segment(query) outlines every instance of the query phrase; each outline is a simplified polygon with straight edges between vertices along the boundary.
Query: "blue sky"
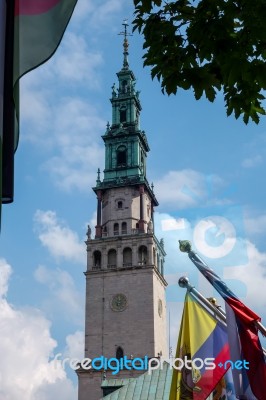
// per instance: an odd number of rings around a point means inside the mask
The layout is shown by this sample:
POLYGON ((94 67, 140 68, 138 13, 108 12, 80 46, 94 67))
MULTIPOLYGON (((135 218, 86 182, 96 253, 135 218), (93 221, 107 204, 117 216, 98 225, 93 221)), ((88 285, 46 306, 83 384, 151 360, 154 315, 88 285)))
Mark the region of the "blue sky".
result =
MULTIPOLYGON (((21 79, 21 122, 19 147, 16 154, 15 175, 15 203, 3 207, 0 243, 0 316, 0 399, 51 400, 56 398, 77 399, 75 375, 68 370, 54 369, 51 359, 58 352, 77 357, 82 357, 83 342, 86 251, 84 243, 87 224, 95 225, 96 198, 91 188, 95 184, 97 167, 103 169, 104 149, 101 136, 104 132, 107 121, 111 121, 111 88, 122 65, 122 37, 117 35, 121 30, 124 17, 132 21, 133 8, 130 3, 117 0, 101 0, 96 7, 92 0, 79 0, 75 11, 59 49, 51 61, 21 79)), ((169 97, 162 94, 159 83, 151 80, 149 70, 142 67, 142 39, 136 32, 130 40, 129 55, 130 66, 136 76, 142 107, 141 126, 146 132, 151 150, 147 163, 149 181, 154 183, 154 190, 160 204, 156 211, 156 236, 164 237, 167 256, 166 262, 167 298, 171 313, 171 346, 175 346, 184 293, 177 285, 178 278, 184 274, 189 275, 190 281, 207 296, 214 292, 198 274, 186 255, 178 252, 177 239, 190 239, 198 252, 228 283, 237 294, 266 321, 266 296, 265 292, 266 250, 264 229, 266 221, 265 184, 266 125, 264 118, 258 126, 252 123, 247 126, 242 121, 226 116, 222 95, 218 94, 214 105, 205 100, 196 101, 192 92, 178 91, 177 95, 169 97)))

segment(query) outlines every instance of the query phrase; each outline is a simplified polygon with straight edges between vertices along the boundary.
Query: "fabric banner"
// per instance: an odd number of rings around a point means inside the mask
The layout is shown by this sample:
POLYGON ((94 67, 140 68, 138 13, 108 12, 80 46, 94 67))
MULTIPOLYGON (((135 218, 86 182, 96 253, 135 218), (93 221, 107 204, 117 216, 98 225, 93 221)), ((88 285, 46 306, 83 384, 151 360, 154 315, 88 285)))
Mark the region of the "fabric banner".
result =
MULTIPOLYGON (((15 0, 14 42, 14 67, 13 74, 14 96, 16 107, 17 118, 19 122, 19 88, 18 81, 23 75, 47 61, 54 54, 60 43, 64 33, 75 7, 77 0, 15 0)), ((15 137, 15 149, 17 146, 19 137, 15 137)))
POLYGON ((199 256, 192 251, 188 253, 189 257, 206 279, 210 282, 223 298, 227 304, 227 319, 229 322, 229 328, 228 333, 230 336, 229 340, 230 344, 230 348, 234 353, 233 341, 236 339, 233 336, 233 331, 230 327, 230 319, 234 314, 235 325, 235 329, 237 329, 239 342, 241 347, 241 352, 239 352, 239 360, 244 360, 248 362, 247 374, 243 374, 241 378, 246 379, 240 382, 236 382, 237 389, 242 391, 241 395, 244 396, 246 391, 250 385, 253 395, 259 400, 266 400, 264 387, 266 380, 266 366, 263 351, 258 334, 258 330, 254 323, 254 322, 262 320, 259 316, 240 301, 237 297, 227 286, 213 270, 209 268, 199 256))
POLYGON ((216 320, 211 314, 188 293, 186 296, 176 352, 176 359, 191 360, 192 366, 190 369, 185 366, 179 369, 173 369, 173 373, 170 396, 170 400, 179 400, 183 399, 204 400, 210 395, 229 367, 224 368, 219 367, 218 364, 224 365, 225 362, 230 359, 226 328, 221 322, 216 320), (209 369, 206 360, 208 358, 212 358, 215 365, 213 369, 209 369), (193 361, 198 364, 198 368, 193 367, 193 361))

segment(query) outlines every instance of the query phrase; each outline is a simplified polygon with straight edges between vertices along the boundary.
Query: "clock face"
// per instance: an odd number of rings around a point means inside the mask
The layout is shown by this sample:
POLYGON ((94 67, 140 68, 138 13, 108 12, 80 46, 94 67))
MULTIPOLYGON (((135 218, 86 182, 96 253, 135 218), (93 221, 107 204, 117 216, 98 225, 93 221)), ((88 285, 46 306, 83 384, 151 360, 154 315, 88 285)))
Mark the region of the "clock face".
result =
POLYGON ((160 317, 162 316, 163 308, 162 301, 160 298, 158 301, 158 313, 160 317))
POLYGON ((114 295, 111 301, 111 307, 113 311, 124 311, 127 305, 127 299, 125 295, 120 293, 121 294, 118 294, 114 295))

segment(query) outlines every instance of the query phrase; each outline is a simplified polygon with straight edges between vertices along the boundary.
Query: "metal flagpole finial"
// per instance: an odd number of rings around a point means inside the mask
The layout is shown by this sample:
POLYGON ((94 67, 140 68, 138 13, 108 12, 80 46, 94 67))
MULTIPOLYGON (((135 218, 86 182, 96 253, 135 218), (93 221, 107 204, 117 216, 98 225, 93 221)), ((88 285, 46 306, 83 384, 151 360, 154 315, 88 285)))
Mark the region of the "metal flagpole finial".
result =
POLYGON ((188 277, 184 276, 182 277, 180 277, 178 282, 179 286, 183 288, 187 288, 190 284, 189 285, 189 281, 188 277))
POLYGON ((190 253, 192 249, 192 246, 190 241, 186 240, 179 240, 179 248, 181 252, 183 252, 190 253))
POLYGON ((127 29, 129 25, 127 21, 129 20, 125 19, 124 20, 122 25, 124 26, 124 31, 119 33, 119 35, 123 35, 124 37, 123 45, 124 51, 123 53, 124 57, 123 64, 123 68, 126 69, 129 67, 128 58, 128 50, 129 44, 127 38, 129 36, 133 36, 132 34, 128 33, 128 31, 127 29))

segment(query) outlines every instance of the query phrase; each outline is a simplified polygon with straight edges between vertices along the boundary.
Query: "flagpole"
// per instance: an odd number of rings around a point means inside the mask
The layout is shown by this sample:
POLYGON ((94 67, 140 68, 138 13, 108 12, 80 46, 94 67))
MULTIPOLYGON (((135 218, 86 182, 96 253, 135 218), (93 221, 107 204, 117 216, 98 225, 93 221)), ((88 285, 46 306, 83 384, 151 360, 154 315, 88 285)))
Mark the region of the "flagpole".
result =
POLYGON ((215 314, 217 314, 222 321, 226 323, 226 318, 225 313, 223 313, 220 309, 215 306, 208 300, 198 291, 196 290, 194 286, 191 285, 188 278, 186 277, 181 277, 178 282, 179 286, 183 288, 186 288, 195 298, 200 300, 203 304, 215 314))
MULTIPOLYGON (((226 314, 224 310, 220 307, 219 308, 211 303, 208 299, 203 296, 195 287, 190 284, 188 277, 183 276, 179 279, 178 283, 181 288, 186 288, 192 295, 195 299, 195 300, 199 300, 210 310, 215 314, 214 317, 217 315, 221 321, 223 321, 227 326, 226 315, 226 314)), ((266 356, 266 349, 263 348, 263 351, 266 356)))
MULTIPOLYGON (((200 271, 205 270, 209 271, 211 274, 215 275, 214 271, 210 269, 207 265, 195 252, 191 250, 191 243, 186 240, 182 240, 184 241, 179 240, 179 243, 180 251, 188 253, 188 256, 200 271)), ((254 319, 253 323, 262 334, 264 336, 266 336, 266 329, 262 323, 254 319)), ((233 294, 222 281, 223 287, 223 291, 225 287, 227 289, 226 290, 232 294, 233 294)), ((250 310, 248 311, 252 312, 253 314, 255 313, 250 310)))

